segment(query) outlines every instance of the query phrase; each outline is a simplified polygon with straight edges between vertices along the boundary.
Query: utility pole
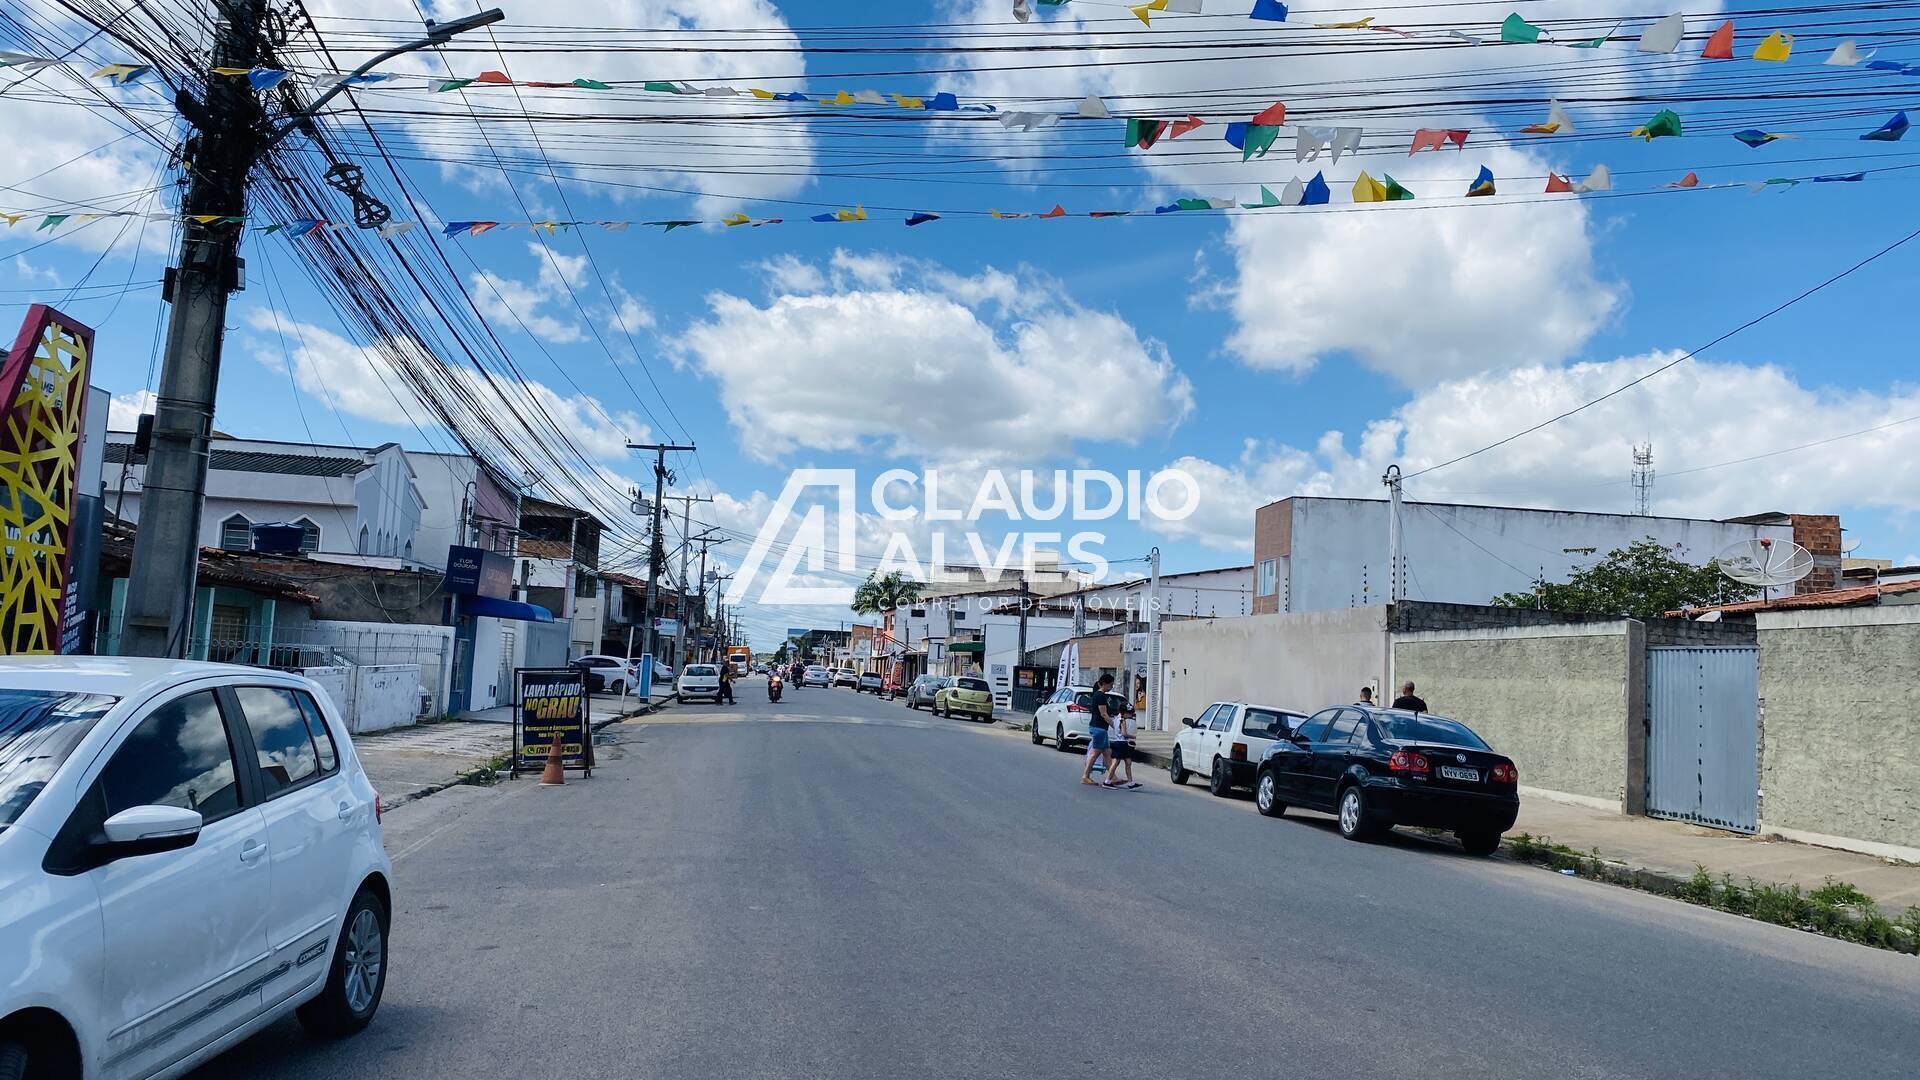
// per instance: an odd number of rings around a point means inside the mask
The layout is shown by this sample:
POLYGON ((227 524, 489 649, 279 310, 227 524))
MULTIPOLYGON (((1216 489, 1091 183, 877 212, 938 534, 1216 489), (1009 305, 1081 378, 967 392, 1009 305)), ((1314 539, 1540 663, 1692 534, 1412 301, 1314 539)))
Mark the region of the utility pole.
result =
POLYGON ((1635 515, 1640 516, 1650 516, 1651 500, 1655 473, 1653 467, 1653 445, 1650 440, 1643 444, 1634 444, 1632 454, 1633 463, 1632 482, 1635 492, 1635 515))
MULTIPOLYGON (((728 542, 728 538, 711 539, 708 534, 703 533, 700 537, 689 538, 687 546, 698 542, 701 546, 699 569, 698 602, 696 610, 699 621, 700 632, 703 633, 708 622, 705 599, 707 576, 706 564, 708 547, 728 542)), ((694 632, 689 631, 689 641, 693 640, 694 632)))
POLYGON ((710 503, 715 500, 711 497, 700 497, 684 495, 673 497, 683 503, 683 510, 678 581, 680 593, 676 609, 679 615, 682 648, 681 663, 686 663, 687 648, 692 630, 685 602, 687 598, 687 581, 686 574, 689 549, 693 541, 690 531, 690 506, 695 502, 710 503))
POLYGON ((1401 471, 1399 465, 1389 465, 1382 482, 1389 488, 1389 579, 1388 598, 1390 604, 1397 604, 1402 598, 1403 588, 1404 540, 1401 521, 1402 503, 1401 471))
MULTIPOLYGON (((180 209, 182 235, 176 267, 169 269, 163 296, 172 306, 129 582, 121 643, 123 655, 183 658, 190 639, 196 589, 200 523, 229 295, 244 287, 244 263, 238 255, 242 228, 226 219, 246 216, 249 174, 261 156, 294 129, 308 123, 315 110, 345 85, 344 80, 301 113, 270 129, 260 97, 245 78, 209 74, 202 101, 180 91, 174 105, 193 126, 183 157, 192 177, 180 209)), ((215 34, 213 68, 251 69, 271 60, 265 33, 268 0, 229 0, 215 5, 223 18, 215 34)), ((362 74, 393 56, 446 43, 458 33, 502 20, 502 12, 494 10, 428 27, 427 36, 371 58, 353 73, 362 74)))
POLYGON ((1160 549, 1156 547, 1150 550, 1150 568, 1148 624, 1149 646, 1147 692, 1147 707, 1149 722, 1157 732, 1165 729, 1164 718, 1161 714, 1161 679, 1160 582, 1160 549))
POLYGON ((643 655, 656 657, 657 637, 655 623, 658 595, 658 581, 665 559, 662 541, 662 508, 664 493, 670 474, 664 463, 667 451, 695 451, 695 446, 672 444, 638 444, 628 443, 628 450, 652 450, 656 455, 654 470, 656 494, 652 504, 652 523, 648 579, 644 605, 645 633, 645 647, 643 655))

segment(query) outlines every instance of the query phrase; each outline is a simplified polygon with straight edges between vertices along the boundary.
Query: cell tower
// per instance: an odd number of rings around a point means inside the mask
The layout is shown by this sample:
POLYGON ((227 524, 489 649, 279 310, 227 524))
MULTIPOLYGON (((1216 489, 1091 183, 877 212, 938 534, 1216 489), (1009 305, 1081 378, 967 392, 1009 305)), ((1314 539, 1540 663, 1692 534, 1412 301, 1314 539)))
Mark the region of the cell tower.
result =
POLYGON ((1652 491, 1655 477, 1653 465, 1653 447, 1650 441, 1644 444, 1634 444, 1632 453, 1633 461, 1632 483, 1635 491, 1635 513, 1640 516, 1650 516, 1652 491))

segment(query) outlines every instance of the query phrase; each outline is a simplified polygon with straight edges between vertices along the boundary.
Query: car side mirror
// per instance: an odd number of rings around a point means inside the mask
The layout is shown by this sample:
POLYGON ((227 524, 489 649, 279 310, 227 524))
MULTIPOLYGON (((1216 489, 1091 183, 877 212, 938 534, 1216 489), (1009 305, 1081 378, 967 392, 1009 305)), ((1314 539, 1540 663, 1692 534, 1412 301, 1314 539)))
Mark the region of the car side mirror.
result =
POLYGON ((1190 728, 1198 726, 1195 719, 1191 717, 1181 719, 1182 725, 1190 728))
POLYGON ((110 817, 103 825, 103 837, 92 845, 103 859, 114 859, 159 853, 191 847, 196 842, 203 826, 203 817, 199 812, 184 808, 160 805, 143 805, 126 809, 110 817))

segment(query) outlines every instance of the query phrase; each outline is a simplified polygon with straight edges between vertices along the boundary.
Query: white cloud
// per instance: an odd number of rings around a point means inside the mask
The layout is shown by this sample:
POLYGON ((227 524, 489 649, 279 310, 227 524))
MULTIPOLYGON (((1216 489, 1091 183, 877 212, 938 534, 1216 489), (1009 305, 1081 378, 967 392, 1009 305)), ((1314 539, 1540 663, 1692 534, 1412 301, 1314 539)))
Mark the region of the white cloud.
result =
POLYGON ((136 430, 139 415, 154 413, 158 395, 149 390, 142 389, 128 394, 113 395, 110 401, 108 424, 109 430, 122 431, 136 430))
POLYGON ((1157 341, 1143 340, 1120 316, 1079 308, 1056 282, 1022 272, 1015 304, 1004 294, 1015 277, 993 269, 968 277, 933 264, 842 255, 832 262, 830 292, 776 294, 765 306, 722 292, 709 297, 710 319, 690 326, 675 346, 719 385, 721 399, 748 455, 768 461, 797 449, 841 451, 869 449, 959 463, 1016 459, 1028 462, 1069 452, 1078 442, 1133 442, 1175 427, 1193 407, 1192 389, 1157 341))
POLYGON ((14 267, 19 280, 26 282, 42 281, 55 286, 60 284, 60 276, 58 272, 50 268, 44 268, 33 265, 23 256, 15 256, 14 267))
MULTIPOLYGON (((1509 80, 1515 64, 1539 64, 1534 94, 1555 93, 1554 68, 1566 54, 1550 47, 1354 48, 1293 49, 1276 62, 1275 39, 1237 10, 1203 18, 1156 16, 1151 28, 1102 8, 1068 7, 1039 8, 1032 25, 1059 52, 1034 54, 1015 71, 980 72, 961 80, 968 95, 1070 113, 1084 94, 1105 95, 1116 115, 1175 116, 1197 111, 1208 127, 1133 155, 1162 191, 1126 193, 1125 202, 1198 194, 1257 200, 1260 182, 1278 192, 1290 174, 1306 179, 1322 168, 1336 193, 1334 208, 1234 213, 1225 222, 1232 269, 1202 285, 1197 301, 1220 304, 1234 316, 1226 351, 1251 367, 1302 372, 1330 356, 1345 356, 1415 387, 1486 368, 1556 361, 1573 355, 1622 303, 1621 288, 1594 275, 1589 205, 1573 198, 1556 205, 1499 206, 1500 199, 1455 204, 1483 162, 1493 169, 1503 194, 1538 193, 1547 169, 1571 170, 1556 154, 1574 151, 1589 166, 1597 149, 1590 143, 1510 145, 1495 126, 1457 107, 1431 116, 1419 102, 1486 77, 1509 80), (1292 131, 1284 131, 1269 157, 1247 164, 1221 152, 1224 121, 1247 118, 1267 101, 1235 87, 1270 87, 1284 79, 1292 123, 1371 127, 1358 155, 1294 165, 1292 131), (1339 206, 1362 167, 1377 178, 1388 171, 1418 194, 1415 204, 1355 208, 1339 206), (1205 53, 1173 54, 1163 62, 1088 65, 1074 45, 1137 61, 1153 54, 1127 50, 1158 38, 1215 33, 1205 53), (1407 157, 1406 131, 1423 123, 1472 129, 1466 150, 1407 157), (1232 34, 1244 34, 1244 49, 1222 48, 1232 34)), ((1388 1, 1358 9, 1314 9, 1307 22, 1374 16, 1377 25, 1476 26, 1497 39, 1501 12, 1469 4, 1438 6, 1388 1)), ((1059 152, 1061 140, 1101 132, 1119 142, 1120 121, 1069 121, 1052 131, 1011 133, 978 124, 979 137, 1003 153, 1059 152)), ((1645 14, 1621 0, 1550 0, 1527 7, 1529 20, 1591 19, 1597 34, 1613 17, 1645 14)), ((969 0, 959 22, 1004 21, 1005 0, 969 0)), ((1604 123, 1596 105, 1574 106, 1577 121, 1604 123)), ((1042 182, 1015 158, 1012 177, 1042 182)), ((1215 226, 1181 221, 1169 227, 1201 231, 1215 226)), ((1683 5, 1690 13, 1714 10, 1710 2, 1683 5)))
MULTIPOLYGON (((404 426, 430 421, 431 416, 375 349, 358 345, 326 329, 296 322, 287 314, 258 308, 248 314, 247 324, 262 335, 251 343, 255 359, 272 370, 285 371, 290 358, 297 387, 331 408, 380 423, 404 426)), ((589 395, 561 393, 540 382, 496 378, 490 381, 464 367, 455 369, 455 377, 464 382, 464 395, 476 398, 487 413, 527 416, 538 431, 557 427, 588 455, 603 460, 625 460, 627 441, 643 441, 650 434, 646 423, 629 411, 611 411, 589 395)))
MULTIPOLYGON (((1654 512, 1687 517, 1725 517, 1771 510, 1841 514, 1848 510, 1920 511, 1920 390, 1909 386, 1878 394, 1806 386, 1778 367, 1693 360, 1601 404, 1505 446, 1405 484, 1409 499, 1624 512, 1631 508, 1631 450, 1652 433, 1656 471, 1654 512), (1910 419, 1884 430, 1790 453, 1775 451, 1910 419)), ((1160 533, 1230 550, 1250 549, 1253 508, 1294 494, 1384 498, 1381 476, 1396 461, 1409 475, 1580 404, 1676 357, 1658 353, 1563 368, 1528 367, 1452 380, 1427 388, 1389 416, 1369 422, 1356 438, 1329 430, 1310 448, 1249 440, 1236 460, 1223 463, 1189 457, 1170 464, 1194 472, 1204 494, 1199 512, 1185 521, 1156 523, 1160 533)))

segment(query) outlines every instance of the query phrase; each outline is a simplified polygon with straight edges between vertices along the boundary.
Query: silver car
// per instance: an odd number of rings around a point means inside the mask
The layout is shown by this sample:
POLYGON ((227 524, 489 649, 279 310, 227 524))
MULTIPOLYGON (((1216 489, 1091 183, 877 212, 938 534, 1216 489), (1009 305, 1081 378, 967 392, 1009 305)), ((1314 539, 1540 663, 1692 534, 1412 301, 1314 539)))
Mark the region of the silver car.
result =
POLYGON ((922 675, 915 678, 908 688, 906 694, 907 705, 911 709, 917 709, 922 707, 933 708, 936 693, 950 682, 949 678, 935 675, 922 675))

